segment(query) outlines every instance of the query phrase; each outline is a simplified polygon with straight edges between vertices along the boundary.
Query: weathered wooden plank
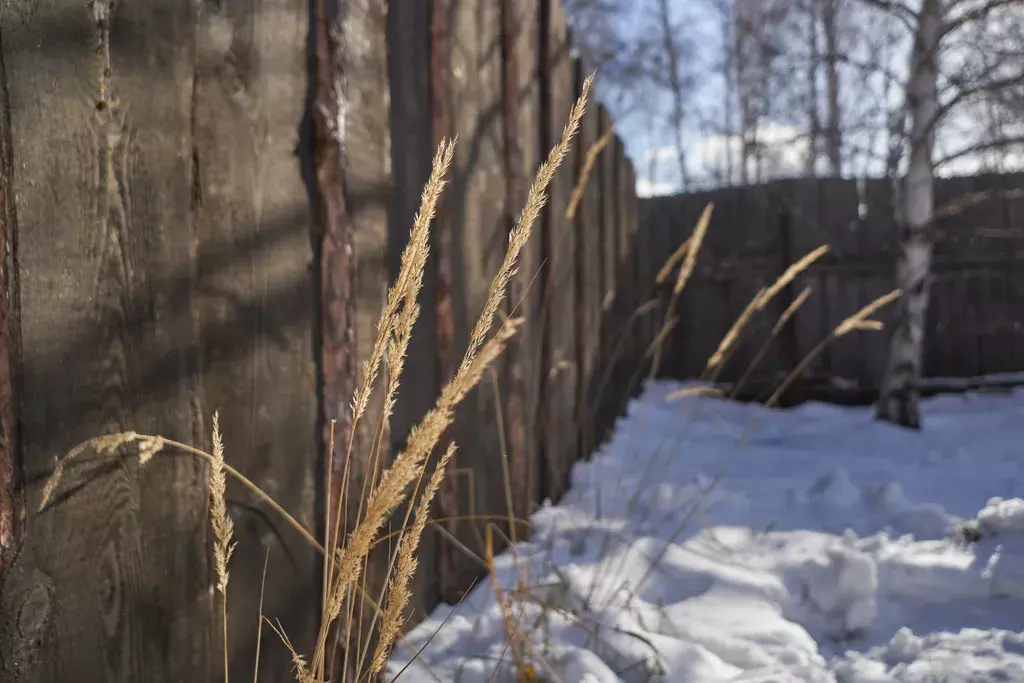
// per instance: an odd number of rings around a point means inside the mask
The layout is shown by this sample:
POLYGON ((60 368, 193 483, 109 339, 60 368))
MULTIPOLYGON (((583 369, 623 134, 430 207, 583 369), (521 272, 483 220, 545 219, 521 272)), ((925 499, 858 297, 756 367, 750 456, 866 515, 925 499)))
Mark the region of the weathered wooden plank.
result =
MULTIPOLYGON (((452 286, 455 338, 454 351, 460 359, 469 341, 470 332, 484 306, 491 281, 499 268, 507 242, 505 177, 503 171, 504 145, 500 5, 482 0, 454 4, 450 19, 450 80, 453 129, 459 138, 448 201, 453 243, 452 286)), ((501 407, 494 392, 500 363, 460 405, 451 435, 460 447, 455 464, 470 474, 459 476, 460 512, 499 513, 504 512, 503 455, 501 407)), ((446 576, 446 599, 459 598, 479 571, 479 566, 460 552, 454 566, 450 584, 446 576)), ((483 523, 459 524, 460 539, 477 553, 482 553, 483 523)))
MULTIPOLYGON (((518 518, 527 519, 539 497, 539 438, 536 413, 532 407, 537 405, 541 367, 540 320, 541 288, 536 278, 541 267, 542 226, 535 225, 533 234, 520 254, 518 272, 510 284, 508 310, 513 315, 527 320, 505 352, 506 419, 508 439, 508 458, 514 512, 518 518)), ((539 109, 537 3, 523 0, 501 3, 504 82, 503 106, 506 189, 505 218, 507 230, 512 229, 525 205, 527 194, 540 160, 540 113, 539 109)), ((516 538, 525 531, 525 526, 515 525, 516 538)))
MULTIPOLYGON (((576 279, 575 288, 578 305, 576 311, 576 358, 580 371, 577 379, 578 403, 577 425, 580 441, 580 456, 587 457, 593 449, 594 423, 594 411, 591 381, 597 371, 601 339, 601 310, 603 265, 602 222, 600 189, 601 175, 599 162, 589 169, 589 177, 584 176, 586 159, 600 135, 599 105, 593 101, 587 108, 580 124, 576 170, 576 184, 585 183, 575 216, 574 229, 576 236, 576 279)), ((575 93, 578 97, 588 73, 587 67, 580 59, 575 59, 575 93)))
POLYGON ((8 81, 2 52, 0 52, 0 86, 3 99, 0 103, 0 256, 0 336, 0 578, 13 560, 21 541, 24 526, 23 465, 17 430, 19 408, 17 401, 21 359, 17 258, 17 225, 16 192, 13 184, 15 173, 12 145, 13 136, 10 117, 11 113, 7 85, 8 81))
MULTIPOLYGON (((1010 348, 1008 363, 1008 367, 1024 367, 1024 346, 1021 342, 1024 331, 1024 276, 1019 269, 1013 269, 1006 272, 1008 296, 1008 325, 1009 329, 1008 334, 1010 338, 1009 344, 1010 348)), ((1018 216, 1023 214, 1017 212, 1018 216)))
POLYGON ((17 201, 17 247, 20 284, 23 389, 19 405, 28 515, 23 547, 5 577, 0 607, 1 680, 41 681, 116 680, 149 681, 206 680, 219 644, 210 641, 211 601, 205 542, 207 524, 201 466, 190 458, 158 457, 141 470, 134 458, 101 461, 69 471, 51 506, 39 514, 40 488, 57 457, 82 440, 105 433, 133 429, 191 442, 197 425, 190 410, 195 400, 192 236, 193 222, 191 112, 194 23, 189 5, 152 2, 119 3, 111 17, 109 2, 96 2, 90 14, 83 5, 32 1, 3 3, 0 14, 3 36, 4 93, 14 174, 8 179, 17 201))
POLYGON ((635 236, 631 230, 635 224, 631 219, 631 213, 635 208, 635 187, 632 183, 630 161, 620 138, 616 135, 613 139, 613 159, 616 220, 617 253, 615 299, 613 320, 617 331, 612 337, 612 353, 618 355, 610 359, 614 366, 614 376, 611 391, 617 402, 614 408, 616 414, 623 409, 629 397, 624 393, 628 391, 627 384, 634 368, 637 340, 637 329, 634 314, 639 305, 635 263, 635 236))
MULTIPOLYGON (((712 218, 696 260, 696 273, 707 273, 711 277, 703 279, 692 278, 681 293, 674 314, 679 317, 663 361, 663 375, 679 378, 697 378, 703 374, 708 361, 726 335, 745 303, 733 302, 735 278, 720 275, 716 269, 737 259, 743 234, 741 226, 748 219, 747 206, 736 189, 698 194, 690 206, 673 206, 673 222, 671 241, 663 246, 662 254, 669 255, 692 236, 698 220, 708 203, 714 203, 712 218)), ((679 267, 676 267, 664 288, 669 289, 674 286, 679 267)), ((720 377, 726 377, 727 367, 720 370, 720 377)))
MULTIPOLYGON (((198 256, 198 325, 201 337, 204 428, 209 431, 209 414, 218 410, 229 460, 310 529, 317 529, 317 466, 318 462, 316 356, 311 333, 317 317, 315 283, 310 271, 312 218, 303 165, 312 161, 305 150, 297 156, 297 122, 303 117, 307 70, 308 4, 299 0, 271 0, 258 6, 207 4, 199 18, 194 101, 194 162, 197 166, 195 239, 198 256)), ((270 554, 263 613, 280 621, 295 643, 309 644, 318 622, 318 554, 271 510, 244 491, 231 492, 238 546, 231 569, 229 616, 233 678, 250 676, 256 648, 255 636, 264 557, 270 554)), ((263 648, 260 680, 287 680, 292 666, 286 653, 263 648)), ((349 119, 357 123, 360 111, 356 106, 349 119)))
POLYGON ((639 211, 640 205, 636 192, 637 180, 635 170, 627 155, 625 167, 626 217, 626 231, 628 262, 626 269, 631 275, 633 293, 630 299, 634 304, 629 315, 638 315, 633 330, 630 334, 631 362, 626 366, 624 391, 635 393, 639 391, 639 387, 628 385, 629 380, 640 364, 644 348, 642 344, 642 331, 650 315, 644 308, 648 299, 646 289, 649 279, 645 279, 640 271, 640 260, 638 255, 641 250, 640 245, 639 211))
MULTIPOLYGON (((388 266, 392 285, 400 269, 401 254, 406 246, 424 185, 429 178, 434 149, 430 78, 430 2, 390 3, 388 10, 388 50, 389 58, 392 197, 388 220, 388 266)), ((436 300, 436 255, 432 249, 428 256, 419 303, 420 314, 411 338, 401 386, 390 425, 392 450, 396 452, 404 446, 410 430, 434 406, 440 383, 435 355, 437 331, 436 300)), ((418 556, 419 564, 411 586, 413 595, 411 608, 416 617, 432 609, 438 598, 435 571, 437 534, 429 530, 421 536, 418 556)))
MULTIPOLYGON (((772 303, 767 312, 769 319, 769 329, 765 331, 768 337, 774 336, 758 374, 770 382, 778 381, 778 377, 787 376, 803 360, 796 326, 790 322, 779 327, 776 335, 772 334, 785 312, 793 306, 806 285, 805 281, 798 281, 786 286, 772 303)), ((771 202, 773 227, 777 232, 779 259, 774 269, 780 276, 799 257, 792 252, 794 222, 798 231, 803 226, 803 218, 798 208, 802 191, 806 191, 806 185, 783 181, 773 184, 771 202)))
MULTIPOLYGON (((574 183, 573 171, 580 144, 578 140, 555 176, 550 187, 550 198, 542 216, 544 269, 542 276, 544 309, 542 323, 546 331, 543 376, 544 381, 540 404, 545 463, 543 492, 546 497, 557 499, 564 491, 570 467, 576 458, 577 448, 574 427, 576 420, 576 392, 578 368, 575 359, 575 330, 574 319, 576 304, 573 284, 575 280, 575 236, 571 224, 564 217, 574 183)), ((543 0, 540 4, 540 62, 542 154, 546 154, 558 141, 573 103, 574 75, 568 39, 566 17, 558 0, 543 0)))
POLYGON ((609 303, 616 289, 616 266, 618 261, 619 233, 617 222, 618 215, 616 208, 617 195, 615 191, 616 163, 614 138, 609 137, 614 135, 612 117, 606 108, 601 106, 598 111, 599 122, 598 139, 608 138, 598 160, 600 212, 602 229, 601 233, 602 261, 603 266, 601 300, 602 312, 607 313, 609 303))
MULTIPOLYGON (((617 332, 621 329, 615 316, 616 296, 616 272, 618 263, 619 235, 617 204, 619 197, 616 191, 616 160, 612 117, 603 105, 598 108, 598 140, 604 141, 596 169, 600 219, 601 283, 599 302, 601 343, 591 383, 591 387, 597 387, 606 375, 614 373, 611 356, 617 332)), ((605 389, 600 396, 594 395, 594 408, 596 415, 594 442, 595 446, 602 443, 612 415, 610 402, 616 398, 605 389)))
MULTIPOLYGON (((801 287, 808 286, 812 287, 812 295, 797 314, 792 324, 795 328, 800 359, 805 358, 815 346, 829 335, 832 329, 831 311, 834 307, 829 295, 829 277, 826 269, 814 268, 797 280, 801 287)), ((825 210, 822 185, 815 182, 806 184, 801 190, 799 202, 800 214, 805 220, 791 221, 790 260, 795 259, 825 244, 831 245, 827 237, 820 232, 825 210)), ((807 367, 807 374, 818 376, 830 372, 833 352, 831 347, 826 347, 819 357, 807 367)))
MULTIPOLYGON (((672 284, 671 279, 658 285, 656 278, 659 272, 678 245, 673 242, 674 219, 670 217, 673 205, 669 197, 656 202, 657 210, 663 216, 667 216, 669 220, 659 220, 652 227, 650 241, 653 251, 651 277, 649 283, 652 293, 652 299, 658 300, 657 306, 652 312, 647 333, 647 351, 653 353, 652 349, 670 313, 668 309, 672 284)), ((676 352, 672 345, 678 331, 674 329, 672 337, 667 340, 667 351, 662 353, 660 361, 663 363, 676 352)), ((649 374, 650 367, 653 362, 653 354, 650 361, 643 368, 644 378, 649 374)))
POLYGON ((634 255, 637 311, 645 306, 645 312, 638 315, 635 323, 636 331, 634 338, 632 357, 633 373, 638 374, 641 370, 642 360, 650 343, 652 328, 656 313, 653 306, 648 304, 653 299, 651 285, 656 275, 655 252, 653 248, 654 216, 654 205, 647 201, 637 201, 638 210, 637 225, 634 240, 634 255))
MULTIPOLYGON (((454 377, 458 361, 455 346, 455 306, 452 293, 455 250, 452 213, 454 204, 451 195, 453 188, 449 183, 444 200, 440 206, 431 245, 435 260, 435 267, 433 272, 436 325, 434 344, 437 383, 433 388, 435 392, 454 377)), ((430 59, 431 123, 435 148, 444 139, 452 140, 456 131, 453 116, 453 91, 451 79, 451 16, 454 10, 452 0, 431 0, 429 24, 430 39, 429 48, 430 59)), ((457 550, 450 544, 439 540, 436 548, 437 556, 432 583, 442 599, 450 600, 458 594, 456 565, 460 558, 457 550)), ((448 534, 458 534, 460 523, 455 519, 460 513, 457 480, 455 473, 448 475, 439 490, 434 507, 438 516, 445 519, 444 526, 448 534)))
POLYGON ((1011 361, 1011 349, 1013 344, 1012 333, 1012 314, 1009 304, 1008 278, 1009 272, 998 270, 992 273, 989 279, 989 286, 988 299, 994 310, 991 317, 992 323, 988 330, 989 334, 985 356, 992 364, 992 372, 1010 372, 1014 366, 1011 361))
MULTIPOLYGON (((371 355, 391 276, 388 265, 389 205, 392 194, 389 82, 387 43, 388 6, 375 0, 358 0, 347 3, 346 15, 339 19, 343 33, 338 43, 343 62, 340 68, 346 83, 343 94, 345 126, 343 184, 347 214, 351 226, 352 262, 352 320, 356 367, 361 368, 371 355)), ((369 485, 391 461, 391 435, 387 421, 382 421, 382 393, 377 391, 356 430, 350 469, 351 485, 346 493, 352 501, 364 498, 369 485)), ((374 597, 383 594, 390 547, 382 543, 367 561, 365 589, 374 597)), ((375 615, 361 604, 364 622, 372 622, 375 615)), ((359 506, 349 506, 353 522, 359 506)), ((371 633, 368 626, 362 630, 363 635, 371 633)), ((394 525, 400 525, 402 518, 396 518, 394 525)))

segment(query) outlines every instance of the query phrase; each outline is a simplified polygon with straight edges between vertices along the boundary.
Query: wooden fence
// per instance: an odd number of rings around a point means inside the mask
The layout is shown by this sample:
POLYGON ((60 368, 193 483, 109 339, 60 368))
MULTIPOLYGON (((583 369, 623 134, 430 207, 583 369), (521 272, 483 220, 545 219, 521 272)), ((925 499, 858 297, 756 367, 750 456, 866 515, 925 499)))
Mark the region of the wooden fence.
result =
MULTIPOLYGON (((214 617, 204 465, 189 456, 159 457, 147 464, 86 454, 68 471, 51 507, 38 511, 42 486, 57 457, 98 434, 134 430, 209 447, 212 413, 219 410, 229 461, 318 534, 330 493, 324 490, 326 467, 340 468, 340 456, 325 457, 327 420, 345 427, 355 375, 368 350, 440 137, 459 135, 457 157, 433 238, 433 250, 398 406, 382 441, 385 462, 429 407, 459 360, 537 166, 560 134, 587 70, 572 57, 558 0, 450 0, 341 3, 345 16, 318 14, 325 3, 294 0, 241 3, 12 0, 0 6, 0 248, 0 681, 217 681, 221 642, 214 617), (334 20, 342 27, 339 83, 315 79, 334 20), (344 116, 321 117, 323 87, 342 87, 344 116), (331 141, 341 135, 345 156, 331 156, 331 141)), ((562 494, 571 464, 600 438, 620 407, 640 346, 616 335, 637 304, 635 177, 620 141, 614 137, 599 157, 575 219, 564 215, 586 151, 613 124, 605 110, 590 106, 580 139, 551 186, 550 201, 523 258, 507 307, 529 321, 494 373, 463 403, 450 435, 459 445, 458 468, 440 497, 437 514, 505 514, 502 456, 507 455, 515 511, 525 516, 541 499, 562 494)), ((229 504, 239 544, 231 570, 232 678, 251 676, 263 559, 269 553, 264 613, 280 621, 300 650, 311 650, 320 600, 319 556, 264 504, 229 484, 229 504)), ((450 522, 441 533, 426 533, 415 585, 414 618, 442 599, 457 600, 481 570, 459 550, 459 543, 482 555, 480 523, 450 522)), ((269 635, 262 651, 261 681, 292 680, 288 653, 269 635)), ((368 473, 374 435, 369 428, 356 434, 355 491, 368 473)), ((370 584, 381 581, 379 557, 370 584)), ((363 424, 376 424, 376 404, 363 424)))
MULTIPOLYGON (((791 369, 844 318, 895 287, 895 267, 899 238, 893 219, 890 184, 882 180, 800 179, 698 194, 641 200, 638 239, 642 259, 641 281, 659 266, 656 262, 687 238, 706 203, 715 202, 714 216, 695 276, 679 303, 680 324, 665 355, 662 375, 678 378, 697 378, 722 337, 760 287, 774 281, 788 265, 820 245, 829 244, 831 251, 782 294, 770 312, 755 319, 721 378, 727 381, 738 381, 758 353, 780 314, 806 285, 814 292, 778 337, 751 378, 753 386, 771 384, 791 369)), ((1024 371, 1024 175, 981 175, 938 180, 936 188, 935 257, 926 342, 925 376, 936 378, 955 378, 1024 371)), ((888 335, 883 332, 851 335, 833 342, 806 374, 811 378, 842 378, 864 398, 876 393, 887 357, 888 335)), ((891 321, 891 316, 883 311, 880 320, 891 321)))

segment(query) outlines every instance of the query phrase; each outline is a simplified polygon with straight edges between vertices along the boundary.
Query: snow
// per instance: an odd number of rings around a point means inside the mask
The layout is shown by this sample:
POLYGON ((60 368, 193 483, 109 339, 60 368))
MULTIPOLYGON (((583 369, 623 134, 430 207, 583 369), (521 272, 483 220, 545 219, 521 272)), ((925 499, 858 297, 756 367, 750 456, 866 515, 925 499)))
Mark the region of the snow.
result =
MULTIPOLYGON (((533 517, 534 536, 496 558, 496 573, 520 632, 530 636, 524 655, 538 680, 595 683, 658 681, 705 683, 723 681, 877 683, 881 682, 1024 681, 1024 492, 1020 424, 1024 423, 1024 391, 939 396, 922 402, 925 430, 915 433, 875 422, 871 409, 812 404, 779 411, 695 394, 669 399, 680 384, 654 382, 631 405, 610 439, 592 458, 573 467, 570 490, 558 505, 545 504, 533 517)), ((397 645, 389 668, 393 676, 422 648, 401 681, 514 681, 511 649, 490 578, 481 581, 459 606, 441 606, 397 645)))

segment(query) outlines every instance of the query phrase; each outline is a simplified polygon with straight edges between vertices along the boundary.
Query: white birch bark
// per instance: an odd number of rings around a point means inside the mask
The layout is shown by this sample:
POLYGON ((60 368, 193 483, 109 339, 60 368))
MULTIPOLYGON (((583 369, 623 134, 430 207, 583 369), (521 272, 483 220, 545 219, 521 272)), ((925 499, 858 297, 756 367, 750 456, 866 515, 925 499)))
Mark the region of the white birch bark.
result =
POLYGON ((897 211, 902 233, 902 246, 897 265, 896 284, 904 293, 898 304, 897 323, 890 342, 890 353, 877 410, 879 418, 907 427, 920 428, 919 383, 921 379, 926 317, 928 308, 932 250, 931 225, 934 208, 934 175, 933 152, 934 128, 939 112, 938 89, 938 44, 943 30, 942 0, 924 0, 918 16, 907 95, 910 123, 910 158, 900 197, 903 209, 897 211))

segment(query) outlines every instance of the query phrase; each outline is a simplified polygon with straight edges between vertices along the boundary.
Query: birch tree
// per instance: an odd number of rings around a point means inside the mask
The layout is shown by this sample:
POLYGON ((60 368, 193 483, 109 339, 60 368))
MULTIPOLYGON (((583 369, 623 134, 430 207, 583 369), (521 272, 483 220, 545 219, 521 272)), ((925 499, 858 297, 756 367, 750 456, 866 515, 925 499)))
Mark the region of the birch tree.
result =
POLYGON ((827 90, 826 148, 830 174, 835 177, 841 177, 843 168, 842 159, 842 133, 840 99, 839 60, 840 51, 838 41, 840 0, 812 0, 821 4, 820 17, 825 40, 825 65, 827 90))
MULTIPOLYGON (((918 11, 890 0, 861 0, 895 15, 914 33, 903 107, 893 126, 894 143, 888 166, 894 177, 894 208, 902 242, 896 269, 896 285, 904 291, 897 308, 897 321, 890 340, 889 356, 876 412, 879 418, 905 427, 920 428, 919 386, 922 373, 926 318, 929 304, 933 238, 934 190, 937 161, 947 161, 957 155, 938 160, 934 156, 936 132, 954 109, 979 98, 988 103, 1001 89, 1020 82, 1024 73, 1018 65, 1006 75, 1003 63, 989 64, 984 58, 984 46, 975 45, 956 50, 946 70, 942 70, 950 42, 965 30, 992 19, 1000 11, 1020 4, 1014 0, 922 0, 918 11), (907 155, 905 176, 898 176, 901 153, 907 155), (981 60, 971 48, 983 48, 981 60)), ((962 152, 976 152, 969 144, 962 152)), ((1003 139, 999 144, 1011 144, 1013 140, 1003 139)), ((1004 22, 1012 17, 1002 16, 1004 22)))
POLYGON ((940 40, 942 33, 942 0, 924 0, 916 19, 916 28, 906 92, 907 115, 910 121, 909 140, 910 153, 907 172, 897 196, 902 205, 897 208, 897 223, 904 231, 896 272, 897 286, 905 292, 898 305, 898 321, 891 339, 888 363, 876 412, 880 418, 905 426, 917 428, 920 423, 918 403, 927 310, 929 302, 932 241, 929 233, 934 207, 934 167, 933 163, 934 127, 939 113, 938 90, 938 67, 940 40))

